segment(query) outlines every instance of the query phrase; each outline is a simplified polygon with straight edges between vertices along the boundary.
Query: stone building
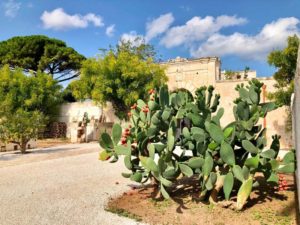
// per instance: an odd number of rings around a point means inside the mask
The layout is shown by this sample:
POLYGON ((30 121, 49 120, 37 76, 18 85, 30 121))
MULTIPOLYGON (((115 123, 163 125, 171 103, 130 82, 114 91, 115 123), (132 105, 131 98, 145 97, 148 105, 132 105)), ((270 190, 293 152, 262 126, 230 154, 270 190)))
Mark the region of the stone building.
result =
MULTIPOLYGON (((177 57, 177 58, 161 63, 162 65, 166 67, 166 74, 168 77, 168 86, 170 90, 181 89, 187 89, 193 94, 197 88, 204 85, 206 86, 211 85, 215 87, 215 91, 221 95, 220 106, 224 108, 225 112, 221 120, 223 126, 234 120, 233 112, 232 110, 234 105, 233 100, 239 95, 235 90, 236 84, 247 83, 251 78, 256 78, 265 84, 265 88, 262 92, 262 99, 268 101, 266 97, 268 92, 273 92, 275 88, 274 89, 275 80, 271 77, 264 78, 264 77, 256 77, 256 71, 250 70, 246 71, 234 71, 239 76, 235 76, 230 79, 226 79, 225 75, 225 71, 221 71, 221 60, 217 57, 209 57, 193 59, 189 59, 177 57)), ((290 132, 286 132, 285 125, 287 117, 286 108, 282 107, 270 113, 265 120, 265 122, 261 121, 267 129, 267 134, 268 142, 271 142, 271 136, 276 133, 282 136, 281 140, 282 148, 290 148, 293 146, 290 132)))

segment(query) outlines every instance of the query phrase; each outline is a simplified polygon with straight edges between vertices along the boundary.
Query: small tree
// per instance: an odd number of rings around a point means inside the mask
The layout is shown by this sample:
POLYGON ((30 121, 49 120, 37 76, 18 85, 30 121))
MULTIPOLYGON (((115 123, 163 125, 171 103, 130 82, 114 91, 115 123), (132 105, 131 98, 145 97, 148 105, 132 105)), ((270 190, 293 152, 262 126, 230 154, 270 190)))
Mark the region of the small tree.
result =
POLYGON ((40 72, 34 75, 25 75, 20 68, 14 71, 11 71, 8 66, 4 66, 4 67, 0 69, 0 118, 8 114, 16 112, 20 107, 26 111, 39 111, 50 120, 54 118, 58 112, 57 108, 62 101, 61 90, 61 86, 52 78, 46 74, 40 72))
POLYGON ((293 92, 293 84, 296 68, 297 57, 299 44, 299 38, 295 35, 287 38, 287 47, 282 50, 275 50, 271 52, 268 56, 268 63, 273 66, 277 68, 277 70, 273 76, 276 81, 275 87, 277 90, 269 95, 269 98, 275 100, 276 104, 290 106, 291 96, 293 92))
POLYGON ((0 140, 6 143, 14 143, 19 145, 23 155, 26 151, 28 142, 32 139, 38 137, 38 133, 44 128, 45 118, 41 112, 37 111, 29 112, 19 108, 15 113, 11 114, 7 114, 6 116, 1 118, 0 125, 0 140))
POLYGON ((226 70, 224 76, 225 74, 225 79, 227 80, 231 80, 235 78, 237 74, 235 71, 230 70, 226 70))
MULTIPOLYGON (((268 56, 268 63, 273 66, 274 66, 278 69, 273 76, 276 81, 275 87, 276 91, 268 94, 268 98, 275 101, 278 105, 283 106, 290 106, 291 100, 291 96, 294 91, 294 80, 296 69, 297 57, 299 45, 299 38, 295 35, 287 38, 287 47, 282 50, 275 50, 271 52, 268 56)), ((291 113, 291 109, 287 108, 287 112, 288 116, 286 121, 286 125, 285 127, 288 132, 292 129, 291 113)))
POLYGON ((21 148, 22 153, 25 152, 28 141, 32 138, 36 138, 39 130, 41 130, 49 120, 55 115, 58 104, 61 102, 61 86, 47 74, 39 73, 32 75, 25 75, 20 68, 12 72, 8 66, 5 66, 0 69, 0 140, 7 143, 10 142, 17 143, 21 148))
POLYGON ((116 112, 116 115, 121 119, 126 118, 131 105, 140 98, 145 98, 150 89, 158 87, 167 81, 167 79, 163 67, 155 63, 154 52, 152 46, 143 44, 136 46, 129 42, 122 42, 113 49, 111 49, 98 58, 92 58, 85 61, 82 66, 80 79, 72 82, 70 85, 74 95, 78 99, 90 98, 101 104, 105 104, 107 101, 111 102, 116 112))

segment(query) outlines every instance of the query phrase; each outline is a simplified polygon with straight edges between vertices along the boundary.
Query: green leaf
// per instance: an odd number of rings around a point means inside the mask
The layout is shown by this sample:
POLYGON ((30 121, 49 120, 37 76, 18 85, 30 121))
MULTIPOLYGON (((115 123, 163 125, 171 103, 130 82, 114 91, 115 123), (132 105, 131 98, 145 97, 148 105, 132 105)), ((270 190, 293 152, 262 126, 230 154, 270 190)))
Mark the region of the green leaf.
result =
POLYGON ((235 155, 233 150, 231 146, 227 142, 223 141, 221 145, 220 154, 221 157, 224 162, 229 165, 233 166, 235 163, 235 155))
POLYGON ((247 180, 249 178, 250 172, 247 166, 243 166, 242 171, 244 179, 247 180))
POLYGON ((147 136, 150 137, 156 136, 155 135, 158 130, 157 128, 151 127, 149 128, 148 128, 147 132, 147 136))
POLYGON ((247 151, 251 153, 256 153, 254 154, 258 153, 258 148, 252 144, 249 140, 243 140, 242 143, 243 148, 247 151))
POLYGON ((214 183, 215 185, 217 179, 217 175, 213 172, 211 172, 208 179, 207 180, 205 184, 206 189, 208 190, 212 190, 214 186, 214 183))
POLYGON ((255 86, 251 86, 249 90, 249 95, 251 100, 253 104, 258 104, 259 102, 259 97, 255 90, 255 86))
POLYGON ((187 127, 184 127, 182 131, 184 137, 188 139, 190 139, 190 133, 187 127))
POLYGON ((114 151, 115 149, 116 154, 121 155, 130 155, 131 153, 131 148, 127 146, 120 145, 116 145, 114 151))
POLYGON ((287 164, 283 166, 282 166, 277 169, 277 172, 282 173, 294 173, 295 171, 295 164, 296 163, 292 162, 287 164))
POLYGON ((210 135, 214 141, 220 144, 224 139, 223 131, 222 131, 221 127, 218 126, 213 123, 210 123, 208 127, 208 131, 210 135))
POLYGON ((194 141, 195 140, 197 142, 204 142, 205 140, 205 135, 203 134, 199 134, 197 133, 192 135, 194 141))
POLYGON ((121 138, 122 133, 122 129, 120 125, 116 123, 113 125, 112 132, 112 136, 114 144, 117 145, 119 142, 121 138))
POLYGON ((233 127, 227 127, 224 131, 223 135, 224 133, 224 138, 226 139, 227 138, 231 135, 234 129, 233 127))
POLYGON ((130 173, 121 173, 121 175, 125 178, 130 178, 132 174, 130 173))
POLYGON ((204 130, 198 127, 192 127, 191 129, 191 133, 194 134, 199 134, 204 135, 205 131, 204 133, 204 130))
POLYGON ((105 133, 102 133, 101 137, 100 142, 101 147, 107 150, 111 149, 110 150, 114 148, 113 143, 109 134, 105 133))
POLYGON ((175 137, 174 137, 172 128, 169 128, 168 132, 167 141, 168 151, 172 151, 174 147, 175 143, 175 137))
POLYGON ((139 183, 142 181, 142 173, 138 172, 135 173, 130 176, 130 178, 131 180, 139 183))
POLYGON ((208 176, 212 170, 214 164, 213 159, 209 152, 206 152, 206 155, 202 170, 203 171, 203 175, 206 176, 208 176))
POLYGON ((285 154, 285 157, 284 155, 282 162, 283 160, 284 165, 285 164, 292 162, 295 162, 295 152, 293 151, 289 151, 289 152, 285 154))
POLYGON ((155 153, 155 148, 153 144, 151 143, 149 144, 148 145, 149 157, 153 159, 154 159, 155 153))
POLYGON ((244 178, 242 170, 240 166, 238 165, 234 165, 233 167, 233 171, 232 169, 235 179, 236 177, 239 181, 243 182, 244 180, 244 178))
POLYGON ((267 102, 269 103, 264 103, 260 104, 262 107, 262 111, 266 113, 270 112, 271 111, 272 111, 277 108, 276 104, 273 102, 267 102))
POLYGON ((163 112, 162 116, 162 120, 164 121, 168 120, 171 114, 171 110, 168 108, 166 108, 163 112))
POLYGON ((165 199, 169 199, 171 197, 169 195, 162 184, 160 186, 160 190, 162 194, 165 199))
POLYGON ((194 169, 200 168, 202 167, 204 163, 204 159, 201 157, 195 157, 191 158, 188 162, 188 166, 194 169))
POLYGON ((190 177, 193 175, 193 170, 188 166, 184 164, 179 164, 179 167, 181 171, 185 176, 190 177))
POLYGON ((173 167, 169 167, 171 168, 167 168, 165 171, 164 173, 163 171, 163 176, 167 179, 175 179, 180 173, 180 171, 173 167))
POLYGON ((149 101, 148 104, 150 110, 155 110, 159 108, 158 104, 154 101, 149 101))
POLYGON ((145 123, 147 118, 146 119, 146 114, 142 111, 140 111, 139 116, 141 120, 141 121, 145 123))
POLYGON ((168 180, 161 176, 159 176, 159 179, 162 184, 167 187, 170 187, 172 184, 172 182, 168 180))
POLYGON ((99 160, 104 161, 108 160, 110 157, 112 155, 105 150, 104 150, 100 152, 99 155, 99 160))
POLYGON ((162 108, 164 108, 164 107, 169 105, 169 95, 167 86, 164 86, 160 88, 159 95, 159 102, 162 108))
POLYGON ((159 152, 163 151, 166 147, 166 145, 161 143, 153 143, 154 146, 157 151, 158 152, 159 152))
POLYGON ((127 169, 130 170, 132 169, 132 165, 131 158, 129 155, 126 155, 124 158, 124 163, 127 169))
POLYGON ((137 101, 137 107, 141 110, 144 106, 145 108, 146 104, 143 100, 139 99, 137 101))
POLYGON ((267 178, 267 182, 273 182, 278 183, 279 179, 278 175, 272 172, 268 179, 267 178))
POLYGON ((276 153, 273 149, 269 149, 269 150, 262 151, 260 154, 262 157, 270 159, 274 159, 275 155, 276 157, 276 153))
POLYGON ((279 163, 276 159, 273 159, 269 161, 269 162, 271 166, 272 170, 275 170, 273 171, 277 170, 280 164, 279 163))
POLYGON ((253 181, 251 177, 249 179, 243 182, 238 192, 237 197, 237 209, 240 210, 242 209, 246 202, 249 197, 252 190, 252 187, 253 181))
POLYGON ((254 157, 247 158, 244 164, 246 166, 250 168, 254 168, 254 169, 258 168, 259 162, 259 155, 258 155, 254 157))
POLYGON ((140 158, 139 156, 141 162, 144 167, 150 171, 157 172, 158 172, 158 167, 152 158, 140 156, 140 158))
POLYGON ((219 146, 219 144, 215 142, 211 142, 208 146, 209 149, 214 150, 219 146))
POLYGON ((223 189, 226 200, 227 200, 231 197, 230 196, 234 183, 234 178, 232 173, 230 172, 228 173, 227 173, 224 179, 224 184, 223 189))
POLYGON ((152 124, 157 125, 159 125, 161 122, 157 115, 156 114, 152 116, 151 120, 152 124))
POLYGON ((245 100, 247 100, 249 97, 249 93, 245 88, 241 87, 239 90, 240 97, 245 100))

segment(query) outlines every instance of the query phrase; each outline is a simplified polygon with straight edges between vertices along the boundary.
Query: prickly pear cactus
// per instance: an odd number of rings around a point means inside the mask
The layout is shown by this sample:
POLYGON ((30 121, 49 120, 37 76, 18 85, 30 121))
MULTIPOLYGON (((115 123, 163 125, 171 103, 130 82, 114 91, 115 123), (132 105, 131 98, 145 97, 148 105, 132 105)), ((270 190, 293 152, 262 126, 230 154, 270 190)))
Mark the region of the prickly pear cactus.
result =
POLYGON ((219 124, 225 110, 219 107, 220 96, 214 93, 213 86, 197 88, 194 98, 187 92, 181 91, 170 93, 166 87, 162 87, 158 93, 154 90, 150 91, 149 101, 138 100, 131 108, 129 113, 130 119, 130 125, 123 132, 119 124, 114 124, 111 137, 106 133, 101 134, 100 145, 104 149, 100 154, 100 159, 116 162, 122 154, 128 173, 122 173, 123 176, 137 182, 143 183, 151 179, 158 185, 160 191, 164 198, 170 198, 168 190, 175 186, 174 182, 180 175, 189 177, 194 176, 199 180, 202 199, 208 199, 213 203, 217 203, 218 193, 223 193, 226 200, 230 199, 233 188, 238 190, 237 195, 236 209, 242 209, 255 185, 259 185, 255 178, 255 172, 262 172, 268 182, 279 182, 278 173, 290 173, 295 170, 294 153, 290 151, 280 163, 277 158, 280 147, 279 136, 275 135, 269 149, 266 145, 265 130, 258 123, 260 118, 264 118, 267 113, 277 108, 274 103, 260 103, 260 95, 262 84, 257 80, 251 80, 247 86, 239 85, 235 88, 239 93, 239 97, 235 101, 233 112, 236 120, 224 127, 219 124))

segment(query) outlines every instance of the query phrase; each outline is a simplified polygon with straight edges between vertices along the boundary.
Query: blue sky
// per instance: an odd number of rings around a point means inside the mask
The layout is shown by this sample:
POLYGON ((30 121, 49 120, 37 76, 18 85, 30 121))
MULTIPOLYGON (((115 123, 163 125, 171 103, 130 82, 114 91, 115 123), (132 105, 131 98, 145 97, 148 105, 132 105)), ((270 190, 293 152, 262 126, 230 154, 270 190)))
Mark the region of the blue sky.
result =
POLYGON ((252 69, 257 70, 259 76, 271 76, 275 70, 266 64, 266 56, 271 50, 284 48, 287 36, 294 34, 300 34, 300 0, 254 0, 250 1, 232 0, 216 0, 212 1, 192 0, 86 0, 0 0, 0 41, 14 36, 38 34, 42 34, 62 40, 82 54, 88 57, 95 56, 100 48, 107 48, 111 45, 115 45, 120 39, 133 40, 138 36, 144 38, 146 42, 154 45, 164 61, 179 56, 189 58, 208 56, 220 56, 222 61, 222 69, 241 70, 248 66, 252 69))

